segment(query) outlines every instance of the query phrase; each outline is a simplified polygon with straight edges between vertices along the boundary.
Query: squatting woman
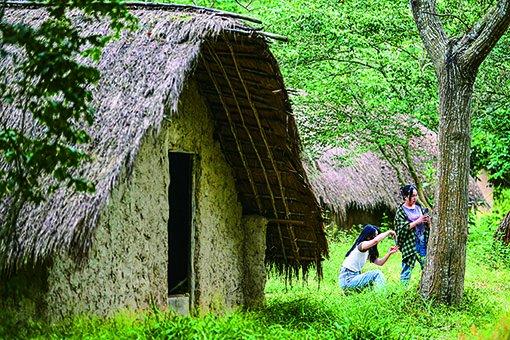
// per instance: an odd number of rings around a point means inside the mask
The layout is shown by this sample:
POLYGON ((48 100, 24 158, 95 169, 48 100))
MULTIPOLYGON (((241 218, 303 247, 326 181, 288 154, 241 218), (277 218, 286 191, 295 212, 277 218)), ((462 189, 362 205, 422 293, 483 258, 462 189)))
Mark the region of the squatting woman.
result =
POLYGON ((378 288, 385 285, 385 279, 383 273, 379 270, 374 270, 363 273, 361 273, 362 268, 367 260, 377 265, 382 266, 392 254, 398 251, 398 246, 392 246, 388 252, 380 259, 377 247, 379 242, 390 235, 394 238, 396 237, 395 231, 389 230, 383 233, 375 226, 371 225, 365 225, 359 236, 346 254, 345 258, 342 264, 339 276, 339 284, 342 289, 360 289, 373 284, 378 288))

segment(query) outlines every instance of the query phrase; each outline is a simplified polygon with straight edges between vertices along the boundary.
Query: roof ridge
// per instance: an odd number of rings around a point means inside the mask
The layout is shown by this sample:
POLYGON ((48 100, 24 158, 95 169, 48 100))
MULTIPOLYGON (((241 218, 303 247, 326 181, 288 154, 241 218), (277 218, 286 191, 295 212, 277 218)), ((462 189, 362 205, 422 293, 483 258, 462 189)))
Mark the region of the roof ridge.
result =
MULTIPOLYGON (((258 19, 236 13, 218 10, 216 9, 199 6, 179 4, 142 2, 127 2, 123 4, 128 8, 133 9, 165 10, 184 11, 214 14, 220 16, 228 17, 248 21, 262 25, 262 21, 258 19)), ((22 0, 11 0, 4 3, 6 7, 31 7, 36 8, 49 6, 49 4, 36 1, 22 0)))
MULTIPOLYGON (((131 2, 126 2, 125 4, 128 9, 167 10, 169 11, 186 12, 202 14, 212 14, 221 17, 225 17, 247 21, 258 24, 263 24, 260 20, 255 18, 231 12, 228 12, 206 7, 192 5, 188 5, 165 3, 131 2)), ((244 30, 240 27, 236 29, 230 29, 230 31, 247 34, 255 32, 260 35, 273 40, 278 40, 287 42, 289 38, 278 34, 266 32, 259 28, 250 27, 246 26, 244 30)), ((10 0, 3 3, 6 8, 43 8, 49 6, 49 4, 36 1, 24 0, 10 0)))

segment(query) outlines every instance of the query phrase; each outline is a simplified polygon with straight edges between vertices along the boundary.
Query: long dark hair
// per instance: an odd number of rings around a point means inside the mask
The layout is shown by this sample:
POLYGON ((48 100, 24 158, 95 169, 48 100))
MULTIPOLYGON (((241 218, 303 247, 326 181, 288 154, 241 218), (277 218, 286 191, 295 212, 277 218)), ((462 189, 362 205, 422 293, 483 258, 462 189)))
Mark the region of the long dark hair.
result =
POLYGON ((400 193, 403 199, 409 198, 410 199, 414 190, 418 191, 417 190, 416 186, 412 184, 408 184, 403 186, 400 188, 400 193))
MULTIPOLYGON (((371 240, 378 234, 380 233, 380 229, 376 226, 368 224, 364 226, 364 227, 360 234, 354 243, 345 256, 346 257, 351 253, 354 248, 358 246, 361 242, 371 240)), ((372 247, 368 249, 370 262, 374 262, 378 258, 379 254, 377 244, 372 247)))

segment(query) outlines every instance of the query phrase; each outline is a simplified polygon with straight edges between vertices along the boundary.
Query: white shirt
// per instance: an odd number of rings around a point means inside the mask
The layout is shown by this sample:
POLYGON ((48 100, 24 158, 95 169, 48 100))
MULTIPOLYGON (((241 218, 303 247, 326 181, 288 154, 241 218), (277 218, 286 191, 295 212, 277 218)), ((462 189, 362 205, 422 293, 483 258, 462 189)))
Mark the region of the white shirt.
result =
POLYGON ((342 264, 342 267, 344 267, 352 271, 357 272, 361 272, 362 267, 363 267, 367 260, 368 259, 369 251, 362 252, 358 250, 358 244, 344 260, 342 264))

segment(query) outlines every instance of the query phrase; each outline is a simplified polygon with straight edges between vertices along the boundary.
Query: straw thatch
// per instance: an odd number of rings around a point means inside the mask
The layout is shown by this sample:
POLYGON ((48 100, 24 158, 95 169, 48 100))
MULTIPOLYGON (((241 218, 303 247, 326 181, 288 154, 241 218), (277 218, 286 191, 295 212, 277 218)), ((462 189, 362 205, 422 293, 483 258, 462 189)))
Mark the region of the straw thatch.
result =
MULTIPOLYGON (((37 263, 49 257, 56 251, 68 251, 77 259, 87 255, 98 220, 123 170, 129 173, 144 136, 149 133, 157 133, 167 115, 176 115, 180 95, 187 81, 194 77, 210 109, 223 152, 235 175, 239 199, 245 215, 259 214, 268 218, 266 262, 286 271, 303 269, 304 274, 312 264, 321 275, 321 261, 328 253, 319 206, 312 192, 300 160, 300 142, 288 97, 277 63, 268 47, 269 35, 247 26, 237 16, 202 8, 168 5, 130 4, 131 11, 139 20, 139 29, 135 32, 124 33, 120 39, 108 44, 98 65, 103 77, 94 92, 94 103, 97 110, 95 124, 88 130, 94 140, 88 148, 94 159, 79 172, 96 184, 96 193, 87 195, 61 189, 39 205, 25 205, 16 227, 16 238, 10 245, 1 240, 0 249, 6 255, 1 267, 18 267, 27 263, 37 263)), ((9 21, 37 25, 45 16, 44 6, 10 3, 4 14, 9 21)), ((104 22, 83 22, 83 34, 108 33, 108 25, 104 22)), ((1 119, 11 126, 20 124, 20 114, 11 108, 1 107, 1 119)), ((3 217, 10 206, 5 200, 0 207, 3 217)), ((2 68, 12 69, 14 64, 2 59, 2 68)), ((74 18, 79 22, 83 19, 78 15, 74 18)))
MULTIPOLYGON (((312 164, 305 165, 314 191, 324 208, 329 210, 331 221, 343 228, 350 228, 353 224, 380 223, 385 214, 391 221, 397 207, 402 202, 399 189, 403 183, 400 183, 394 167, 386 160, 374 152, 367 152, 351 155, 353 150, 349 150, 337 147, 325 150, 319 158, 312 164)), ((427 181, 426 172, 433 168, 437 158, 437 133, 420 126, 421 135, 412 139, 410 146, 415 166, 422 181, 427 181)), ((469 184, 469 198, 470 204, 479 204, 484 201, 483 196, 474 180, 470 177, 469 184)), ((397 166, 404 179, 405 183, 414 183, 407 168, 400 162, 397 166)), ((430 183, 425 189, 426 195, 430 197, 434 196, 435 183, 430 183)), ((387 153, 398 157, 394 151, 387 150, 387 153)))

